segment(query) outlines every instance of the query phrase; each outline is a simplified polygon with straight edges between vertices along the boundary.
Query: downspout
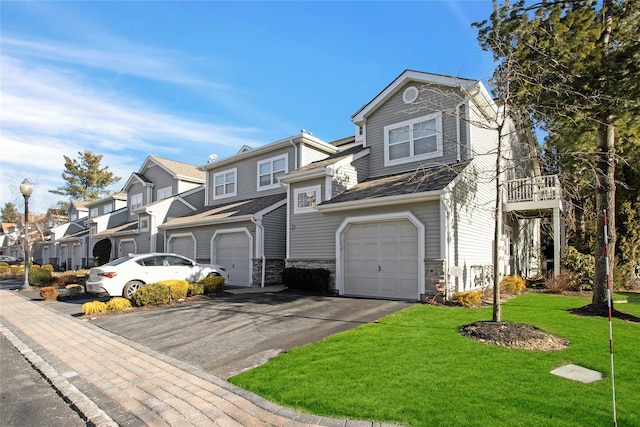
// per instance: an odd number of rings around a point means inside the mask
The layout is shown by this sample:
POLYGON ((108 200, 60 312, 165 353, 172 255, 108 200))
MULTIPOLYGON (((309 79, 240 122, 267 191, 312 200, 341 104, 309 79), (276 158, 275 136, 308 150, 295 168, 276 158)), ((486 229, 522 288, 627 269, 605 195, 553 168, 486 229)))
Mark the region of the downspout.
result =
POLYGON ((457 139, 456 144, 457 142, 456 158, 457 162, 461 162, 461 146, 462 142, 461 133, 461 116, 460 111, 462 106, 465 105, 465 102, 462 102, 457 105, 456 106, 456 117, 457 135, 457 139))
POLYGON ((256 251, 257 253, 259 248, 259 255, 262 261, 261 276, 261 283, 260 287, 264 288, 265 284, 265 280, 266 258, 264 254, 264 227, 262 224, 262 218, 257 219, 252 215, 251 220, 256 226, 256 251))

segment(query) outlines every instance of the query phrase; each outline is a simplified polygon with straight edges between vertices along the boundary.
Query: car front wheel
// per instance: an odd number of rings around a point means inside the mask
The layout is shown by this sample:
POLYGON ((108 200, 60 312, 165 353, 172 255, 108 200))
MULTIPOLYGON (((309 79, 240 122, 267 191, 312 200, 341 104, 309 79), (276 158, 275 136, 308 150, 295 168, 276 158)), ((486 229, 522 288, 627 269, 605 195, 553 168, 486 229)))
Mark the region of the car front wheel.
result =
POLYGON ((143 284, 142 282, 138 281, 129 281, 124 287, 123 292, 123 296, 128 299, 131 299, 133 295, 143 284))

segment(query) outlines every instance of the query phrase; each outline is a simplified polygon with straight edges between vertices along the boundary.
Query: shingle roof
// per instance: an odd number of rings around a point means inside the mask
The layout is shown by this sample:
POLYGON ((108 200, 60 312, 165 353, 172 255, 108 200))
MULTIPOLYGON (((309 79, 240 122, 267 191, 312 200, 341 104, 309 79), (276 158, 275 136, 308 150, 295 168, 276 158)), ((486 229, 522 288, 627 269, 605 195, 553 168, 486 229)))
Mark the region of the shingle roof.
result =
POLYGON ((317 168, 324 167, 331 165, 347 157, 366 149, 362 146, 358 145, 342 151, 335 153, 324 159, 316 161, 295 170, 293 173, 300 171, 308 170, 317 168))
POLYGON ((109 229, 107 229, 93 235, 92 237, 107 237, 115 233, 119 232, 134 231, 138 229, 138 220, 133 222, 126 223, 109 229))
POLYGON ((207 206, 199 209, 191 215, 174 219, 161 225, 160 228, 169 228, 205 222, 209 223, 218 220, 227 220, 255 214, 285 199, 286 195, 285 193, 252 199, 239 201, 213 207, 207 206))
POLYGON ((204 180, 207 174, 203 171, 198 169, 197 166, 177 161, 166 159, 160 157, 154 156, 149 156, 153 159, 175 174, 176 176, 189 177, 194 178, 200 180, 204 180))
POLYGON ((455 179, 470 162, 469 160, 452 164, 420 169, 413 171, 380 177, 371 178, 358 184, 339 195, 321 204, 324 205, 360 200, 434 191, 442 190, 454 179, 455 179))

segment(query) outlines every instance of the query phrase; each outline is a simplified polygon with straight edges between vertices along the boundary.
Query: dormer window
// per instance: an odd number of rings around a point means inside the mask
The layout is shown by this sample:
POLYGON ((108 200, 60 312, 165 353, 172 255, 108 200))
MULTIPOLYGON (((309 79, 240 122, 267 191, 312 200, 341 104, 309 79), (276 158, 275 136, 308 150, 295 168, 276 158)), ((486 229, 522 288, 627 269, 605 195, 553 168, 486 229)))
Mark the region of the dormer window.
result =
POLYGON ((92 208, 90 211, 90 217, 93 218, 99 215, 99 209, 97 208, 92 208))
POLYGON ((143 197, 142 193, 138 193, 131 196, 130 209, 132 213, 135 209, 142 207, 143 201, 143 197))
POLYGON ((173 191, 171 186, 160 189, 158 189, 157 194, 157 200, 162 200, 171 196, 173 191))
POLYGON ((294 191, 294 213, 296 214, 316 211, 315 206, 321 202, 320 197, 321 186, 317 185, 317 186, 301 188, 294 191))
POLYGON ((105 205, 103 209, 105 214, 108 213, 112 212, 113 208, 113 207, 110 203, 109 205, 105 205))
POLYGON ((385 166, 412 162, 437 157, 443 156, 442 129, 442 117, 441 113, 435 113, 429 115, 423 116, 384 127, 385 162, 385 166))
POLYGON ((276 157, 258 162, 258 186, 257 184, 258 191, 263 190, 270 189, 278 187, 278 178, 287 172, 287 155, 276 157))
POLYGON ((223 171, 215 174, 213 179, 214 183, 214 189, 213 198, 215 199, 236 196, 236 181, 237 169, 235 168, 229 170, 223 171))

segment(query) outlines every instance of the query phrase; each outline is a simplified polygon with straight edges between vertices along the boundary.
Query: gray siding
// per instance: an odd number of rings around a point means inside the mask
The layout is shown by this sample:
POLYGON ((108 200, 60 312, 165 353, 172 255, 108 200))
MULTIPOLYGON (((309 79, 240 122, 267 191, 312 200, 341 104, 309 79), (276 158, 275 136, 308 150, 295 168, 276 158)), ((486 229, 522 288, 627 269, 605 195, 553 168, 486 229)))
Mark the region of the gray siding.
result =
POLYGON ((424 89, 418 84, 410 82, 401 88, 367 119, 366 145, 372 149, 369 158, 370 177, 381 176, 413 170, 422 165, 433 164, 448 164, 456 161, 457 153, 457 134, 456 105, 463 100, 458 91, 450 88, 442 88, 424 89), (445 110, 442 116, 443 142, 443 156, 430 159, 419 162, 412 162, 386 167, 384 165, 384 126, 432 113, 445 110), (403 102, 402 98, 405 87, 415 85, 421 89, 419 98, 414 104, 408 105, 403 102))
POLYGON ((376 207, 363 210, 348 212, 324 213, 317 212, 295 215, 291 221, 296 227, 290 231, 290 258, 321 259, 335 259, 335 243, 336 239, 335 232, 346 218, 351 217, 386 214, 399 212, 410 211, 420 219, 425 225, 426 232, 425 245, 425 255, 427 259, 440 257, 440 217, 439 202, 423 202, 419 204, 401 204, 383 207, 376 207))
POLYGON ((325 152, 319 151, 312 147, 303 144, 300 150, 301 154, 300 159, 301 163, 297 166, 299 167, 307 165, 313 162, 325 159, 328 155, 325 152))
POLYGON ((358 183, 358 172, 352 164, 346 164, 341 166, 334 170, 334 175, 332 178, 332 183, 331 194, 333 198, 358 183))
POLYGON ((196 191, 193 193, 187 195, 183 195, 182 198, 189 203, 197 208, 202 207, 204 206, 205 198, 205 193, 204 186, 201 191, 196 191))
POLYGON ((159 166, 152 166, 144 171, 143 173, 145 177, 154 183, 153 190, 153 201, 146 201, 145 205, 146 204, 158 200, 157 195, 157 191, 164 188, 169 187, 173 188, 171 194, 175 194, 177 191, 177 183, 175 179, 168 173, 159 166))
POLYGON ((267 259, 284 259, 286 251, 286 205, 275 210, 264 216, 263 223, 265 236, 264 237, 264 254, 267 259))
POLYGON ((369 155, 366 155, 354 161, 352 164, 355 169, 357 173, 357 182, 363 181, 369 177, 369 155))
POLYGON ((193 213, 193 211, 190 207, 186 206, 183 202, 178 200, 174 200, 171 204, 167 212, 167 217, 172 218, 177 218, 189 215, 193 213))

